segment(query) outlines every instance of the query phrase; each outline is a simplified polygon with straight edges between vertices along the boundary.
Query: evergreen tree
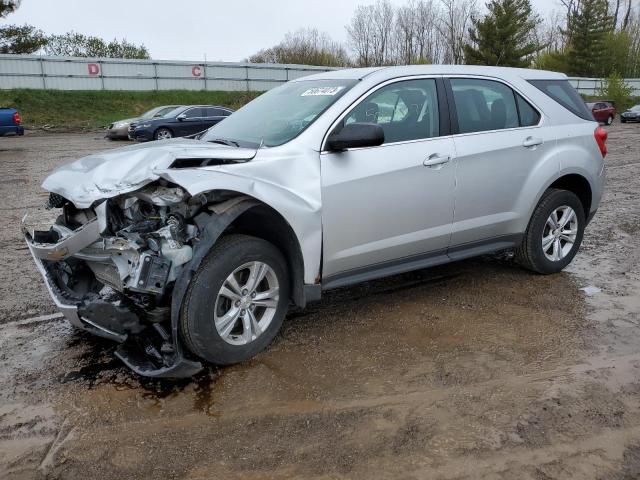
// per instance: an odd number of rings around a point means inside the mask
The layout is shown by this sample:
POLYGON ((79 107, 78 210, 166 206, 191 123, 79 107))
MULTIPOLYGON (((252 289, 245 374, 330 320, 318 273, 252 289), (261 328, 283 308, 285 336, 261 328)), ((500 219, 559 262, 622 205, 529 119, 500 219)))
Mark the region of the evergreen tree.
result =
POLYGON ((473 25, 469 30, 471 43, 464 46, 465 60, 467 64, 487 65, 517 67, 526 67, 530 65, 532 55, 542 48, 534 40, 534 30, 540 21, 537 15, 533 13, 529 0, 492 0, 486 5, 489 11, 483 18, 476 18, 472 20, 473 25))
POLYGON ((614 28, 612 17, 608 13, 608 0, 582 0, 576 8, 569 12, 567 19, 567 28, 563 33, 567 39, 568 51, 568 74, 576 76, 604 76, 607 72, 607 65, 608 39, 614 28))

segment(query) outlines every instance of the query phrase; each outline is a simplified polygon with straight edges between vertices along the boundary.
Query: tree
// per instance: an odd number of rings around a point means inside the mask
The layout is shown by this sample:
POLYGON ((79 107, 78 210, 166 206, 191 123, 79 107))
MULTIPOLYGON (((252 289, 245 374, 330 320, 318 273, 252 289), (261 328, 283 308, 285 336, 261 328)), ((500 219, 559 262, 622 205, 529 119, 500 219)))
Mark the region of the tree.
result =
POLYGON ((36 52, 42 48, 47 43, 47 39, 42 31, 32 26, 26 24, 22 26, 12 25, 8 25, 0 27, 0 53, 5 54, 31 54, 36 52))
POLYGON ((563 32, 567 39, 568 69, 567 73, 576 76, 602 76, 606 73, 607 55, 606 41, 608 36, 613 30, 613 18, 609 15, 607 0, 581 0, 579 4, 568 11, 566 28, 563 32))
POLYGON ((270 63, 301 64, 325 66, 346 66, 350 64, 347 52, 338 42, 334 42, 326 33, 322 33, 315 29, 302 29, 295 32, 286 34, 284 39, 274 47, 262 50, 249 57, 248 61, 254 63, 270 63))
POLYGON ((89 36, 71 31, 62 35, 52 35, 47 38, 47 42, 43 49, 47 55, 66 56, 93 57, 144 59, 150 58, 149 53, 144 45, 137 46, 129 42, 124 39, 120 41, 115 39, 108 43, 99 37, 89 36))
POLYGON ((516 67, 526 67, 530 65, 533 54, 542 48, 535 42, 535 30, 541 19, 533 13, 529 0, 492 0, 487 4, 488 12, 483 18, 472 18, 473 27, 469 29, 470 43, 463 46, 466 64, 488 65, 516 67))
POLYGON ((375 4, 358 6, 350 23, 346 28, 350 47, 354 50, 356 57, 356 64, 361 67, 387 65, 396 63, 394 56, 394 20, 395 12, 389 0, 378 0, 375 4))
POLYGON ((397 8, 395 16, 395 39, 392 43, 395 47, 395 56, 394 63, 402 64, 435 63, 440 60, 441 38, 437 29, 437 24, 440 13, 439 5, 432 0, 411 0, 408 4, 397 8))
POLYGON ((444 7, 444 13, 440 23, 439 30, 444 42, 444 55, 443 59, 444 63, 461 64, 464 60, 464 46, 468 41, 468 31, 469 23, 476 10, 476 5, 475 0, 441 0, 444 7))
POLYGON ((615 102, 616 107, 619 111, 623 111, 630 107, 632 103, 632 98, 633 88, 625 83, 618 73, 615 72, 608 76, 598 92, 600 96, 612 101, 615 102))
MULTIPOLYGON (((0 27, 0 53, 7 54, 30 54, 36 52, 47 42, 43 32, 33 26, 25 24, 21 26, 15 25, 4 25, 0 27)), ((4 18, 19 8, 20 4, 20 0, 0 0, 0 18, 4 18)))
POLYGON ((0 0, 0 18, 4 18, 11 13, 13 13, 20 5, 20 0, 0 0))

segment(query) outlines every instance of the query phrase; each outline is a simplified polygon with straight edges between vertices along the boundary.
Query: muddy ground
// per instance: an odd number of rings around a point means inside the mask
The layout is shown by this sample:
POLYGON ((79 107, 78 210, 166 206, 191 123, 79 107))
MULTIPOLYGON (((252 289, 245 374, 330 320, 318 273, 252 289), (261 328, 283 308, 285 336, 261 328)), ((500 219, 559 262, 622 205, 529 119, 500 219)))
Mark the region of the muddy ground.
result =
POLYGON ((0 241, 1 278, 0 299, 0 479, 129 479, 152 478, 201 479, 303 478, 530 479, 640 479, 640 125, 615 125, 610 129, 607 192, 598 215, 587 230, 583 247, 568 271, 552 276, 536 276, 500 259, 488 258, 466 261, 332 292, 303 312, 292 312, 272 347, 247 364, 221 369, 211 368, 194 379, 177 383, 144 381, 127 371, 112 355, 112 345, 71 330, 63 320, 43 316, 55 310, 21 241, 18 224, 24 210, 45 201, 38 185, 51 168, 92 151, 115 146, 95 134, 39 135, 0 139, 1 192, 0 241), (603 290, 589 297, 580 288, 593 285, 603 290))

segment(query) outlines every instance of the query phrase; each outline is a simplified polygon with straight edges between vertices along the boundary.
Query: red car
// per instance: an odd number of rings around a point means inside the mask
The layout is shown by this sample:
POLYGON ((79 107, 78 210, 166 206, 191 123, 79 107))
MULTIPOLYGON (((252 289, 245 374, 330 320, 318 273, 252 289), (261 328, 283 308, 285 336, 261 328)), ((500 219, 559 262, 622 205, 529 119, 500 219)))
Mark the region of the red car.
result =
POLYGON ((587 106, 591 111, 595 120, 610 126, 613 121, 616 113, 615 105, 612 102, 608 101, 596 101, 598 102, 587 103, 587 106))

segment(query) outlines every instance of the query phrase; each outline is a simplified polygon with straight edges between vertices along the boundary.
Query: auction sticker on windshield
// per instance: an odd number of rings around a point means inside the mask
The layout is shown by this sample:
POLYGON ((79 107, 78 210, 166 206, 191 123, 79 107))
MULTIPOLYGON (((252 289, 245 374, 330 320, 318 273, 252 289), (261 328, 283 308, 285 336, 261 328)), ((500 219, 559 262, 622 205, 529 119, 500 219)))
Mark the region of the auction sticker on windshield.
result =
POLYGON ((344 86, 337 86, 335 87, 322 87, 312 88, 305 91, 300 96, 332 96, 336 94, 341 90, 345 88, 344 86))

